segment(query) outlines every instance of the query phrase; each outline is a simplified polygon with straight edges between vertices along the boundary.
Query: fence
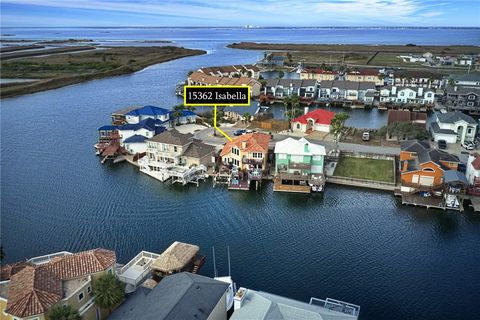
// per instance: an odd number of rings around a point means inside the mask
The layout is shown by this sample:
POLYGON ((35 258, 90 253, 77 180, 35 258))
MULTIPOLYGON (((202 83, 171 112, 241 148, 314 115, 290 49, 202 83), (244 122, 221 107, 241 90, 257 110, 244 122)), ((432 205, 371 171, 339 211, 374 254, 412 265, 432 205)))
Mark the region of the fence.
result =
POLYGON ((268 119, 263 121, 255 120, 251 122, 252 126, 263 129, 267 130, 280 131, 287 130, 291 127, 290 126, 288 121, 272 119, 268 119))

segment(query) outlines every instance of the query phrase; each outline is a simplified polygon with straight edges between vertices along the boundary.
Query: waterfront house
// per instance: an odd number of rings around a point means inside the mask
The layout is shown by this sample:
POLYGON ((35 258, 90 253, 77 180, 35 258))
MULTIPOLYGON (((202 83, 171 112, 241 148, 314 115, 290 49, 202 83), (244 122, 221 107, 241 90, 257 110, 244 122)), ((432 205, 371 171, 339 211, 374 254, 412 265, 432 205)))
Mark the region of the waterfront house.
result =
POLYGON ((456 85, 454 86, 448 86, 445 88, 444 95, 442 100, 443 106, 450 110, 466 111, 472 114, 480 114, 480 88, 476 87, 469 87, 456 85))
POLYGON ((298 132, 309 133, 313 131, 330 132, 330 124, 336 113, 322 109, 318 109, 308 112, 308 108, 305 108, 307 112, 303 115, 297 118, 293 119, 291 123, 291 127, 292 131, 298 132))
POLYGON ((439 149, 431 148, 428 141, 408 140, 401 142, 401 148, 399 164, 400 166, 399 170, 401 174, 402 191, 409 192, 424 190, 433 190, 443 187, 443 179, 445 171, 450 170, 457 170, 460 162, 457 157, 445 151, 439 149))
POLYGON ((248 289, 242 287, 237 292, 234 298, 234 312, 229 320, 254 320, 287 319, 320 320, 327 319, 350 320, 357 320, 360 312, 360 306, 330 298, 324 300, 312 297, 308 303, 303 302, 270 293, 248 289))
POLYGON ((151 266, 153 279, 158 281, 175 273, 184 272, 184 271, 196 273, 203 264, 204 262, 205 256, 199 255, 199 247, 195 245, 181 242, 175 241, 162 253, 152 262, 151 266))
POLYGON ((120 146, 124 148, 129 154, 145 153, 147 148, 146 140, 152 137, 165 131, 165 127, 161 125, 157 125, 158 120, 155 120, 151 118, 147 118, 137 123, 128 123, 117 128, 118 133, 120 138, 120 146))
POLYGON ((258 79, 260 75, 258 66, 253 65, 250 64, 246 65, 221 66, 216 66, 201 68, 196 71, 204 74, 219 77, 247 77, 251 78, 258 79))
POLYGON ((2 319, 14 320, 18 319, 44 319, 49 309, 56 305, 68 305, 78 312, 82 319, 89 320, 96 320, 106 317, 107 313, 96 304, 93 294, 93 280, 106 273, 115 273, 116 256, 115 252, 100 248, 76 253, 63 252, 32 258, 23 263, 2 266, 2 278, 0 284, 0 307, 3 312, 2 319))
POLYGON ((355 82, 373 82, 376 86, 380 86, 384 85, 384 81, 378 69, 361 69, 357 70, 353 70, 349 72, 345 73, 345 80, 355 82))
POLYGON ((174 124, 195 124, 197 115, 193 112, 189 110, 181 110, 177 111, 170 111, 170 118, 174 124), (178 116, 177 114, 178 111, 178 116))
POLYGON ((112 125, 122 125, 127 123, 126 118, 126 114, 134 110, 139 109, 142 107, 140 106, 129 106, 131 107, 123 108, 123 109, 112 112, 111 116, 112 118, 112 125))
POLYGON ((466 141, 474 141, 478 123, 471 117, 459 111, 452 111, 454 112, 436 113, 436 120, 430 124, 430 131, 434 140, 435 141, 444 140, 448 143, 454 143, 458 142, 462 143, 466 141))
POLYGON ((143 107, 135 109, 130 111, 125 114, 125 119, 127 123, 131 124, 135 124, 140 122, 146 119, 150 118, 157 121, 157 123, 164 123, 170 120, 169 116, 170 114, 169 110, 162 108, 148 105, 143 107))
POLYGON ((313 79, 309 80, 289 79, 268 79, 264 87, 264 95, 270 95, 276 98, 281 98, 295 94, 303 98, 315 98, 317 95, 318 85, 317 81, 313 79))
POLYGON ((480 182, 480 154, 476 152, 474 154, 470 154, 467 161, 466 172, 466 177, 468 181, 470 186, 478 185, 480 182))
POLYGON ((106 125, 99 128, 98 129, 98 144, 106 143, 110 143, 112 140, 116 140, 119 139, 118 130, 118 126, 112 125, 106 125))
POLYGON ((420 87, 437 89, 442 87, 443 83, 442 79, 442 75, 434 72, 421 70, 401 70, 394 72, 394 85, 398 87, 420 87))
POLYGON ((179 178, 183 184, 195 180, 196 176, 214 164, 215 147, 203 143, 193 138, 192 134, 185 134, 178 132, 175 128, 161 133, 147 140, 146 156, 139 160, 140 171, 145 173, 161 181, 165 181, 171 178, 179 178))
POLYGON ((109 316, 108 320, 141 319, 163 320, 176 319, 217 320, 227 320, 226 302, 229 287, 228 283, 216 280, 200 275, 183 272, 167 277, 157 284, 152 287, 146 285, 139 288, 136 292, 132 294, 109 316))
POLYGON ((300 79, 305 80, 315 80, 319 82, 324 81, 332 81, 336 80, 339 74, 335 71, 330 71, 318 68, 304 68, 300 73, 300 79))
POLYGON ((321 145, 312 143, 304 138, 297 140, 292 138, 288 138, 276 143, 274 151, 275 157, 275 178, 274 191, 297 192, 310 193, 312 189, 315 191, 322 191, 324 183, 324 159, 326 155, 325 147, 321 145))
POLYGON ((188 85, 211 86, 223 85, 228 86, 250 86, 250 93, 252 97, 256 97, 260 95, 261 87, 261 83, 257 80, 252 78, 246 77, 221 77, 213 76, 199 72, 194 72, 188 77, 187 81, 188 85))
POLYGON ((435 92, 431 89, 422 87, 410 87, 390 86, 386 86, 381 89, 379 98, 381 103, 389 103, 409 105, 434 105, 435 92))
POLYGON ((320 85, 319 97, 324 99, 335 100, 359 101, 367 103, 372 103, 374 94, 376 91, 374 82, 339 81, 323 81, 320 85))
POLYGON ((230 169, 229 188, 234 189, 246 190, 250 188, 251 181, 255 181, 255 186, 258 187, 264 173, 267 169, 267 165, 270 135, 262 133, 248 133, 240 136, 226 143, 220 154, 222 165, 230 169))

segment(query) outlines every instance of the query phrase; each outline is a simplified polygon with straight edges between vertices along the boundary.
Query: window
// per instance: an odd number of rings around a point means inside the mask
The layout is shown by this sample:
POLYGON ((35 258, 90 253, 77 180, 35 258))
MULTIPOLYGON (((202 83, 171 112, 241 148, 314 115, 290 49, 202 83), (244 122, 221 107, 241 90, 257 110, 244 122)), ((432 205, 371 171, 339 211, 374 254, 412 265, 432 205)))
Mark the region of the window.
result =
POLYGON ((84 297, 84 293, 82 292, 78 294, 78 300, 81 301, 82 301, 84 297))
POLYGON ((472 107, 474 106, 474 103, 472 102, 467 102, 467 106, 472 107))
POLYGON ((400 96, 404 96, 404 92, 402 92, 401 91, 400 96))
POLYGON ((429 93, 425 96, 428 98, 429 98, 433 95, 430 93, 429 93))
POLYGON ((255 158, 259 159, 263 158, 263 157, 262 153, 253 153, 253 158, 255 158))
POLYGON ((174 146, 174 152, 178 152, 178 150, 177 146, 174 146))
POLYGON ((232 149, 232 153, 236 155, 239 155, 239 149, 238 149, 234 147, 232 149))
POLYGON ((413 97, 414 93, 412 92, 410 92, 409 95, 411 97, 413 97))
POLYGON ((433 172, 435 171, 431 168, 424 168, 423 171, 429 172, 433 172))
POLYGON ((469 95, 468 98, 470 100, 474 100, 475 99, 475 95, 469 95))
POLYGON ((323 156, 319 155, 315 155, 317 156, 313 156, 313 160, 316 161, 322 160, 323 158, 323 156))
POLYGON ((164 151, 168 151, 168 149, 169 149, 167 144, 162 144, 162 150, 164 151))
POLYGON ((287 155, 285 154, 279 154, 279 159, 283 160, 287 159, 287 155))
POLYGON ((301 126, 298 122, 296 127, 298 128, 296 129, 300 129, 301 126))
POLYGON ((92 290, 91 286, 88 286, 87 288, 87 292, 90 293, 92 292, 92 290))

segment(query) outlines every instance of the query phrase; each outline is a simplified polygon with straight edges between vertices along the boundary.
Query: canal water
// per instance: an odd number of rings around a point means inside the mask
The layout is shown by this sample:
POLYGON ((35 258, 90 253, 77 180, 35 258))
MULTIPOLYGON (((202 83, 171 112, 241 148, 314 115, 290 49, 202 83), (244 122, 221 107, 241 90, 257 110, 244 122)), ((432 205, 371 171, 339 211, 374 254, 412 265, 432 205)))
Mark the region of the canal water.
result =
MULTIPOLYGON (((404 207, 391 193, 329 185, 323 195, 296 195, 273 193, 271 184, 267 183, 257 192, 230 192, 207 183, 186 187, 164 184, 140 173, 129 164, 101 165, 93 150, 98 127, 108 122, 110 111, 132 104, 150 104, 167 107, 181 102, 173 93, 176 83, 184 79, 189 70, 209 65, 251 63, 262 53, 224 48, 227 43, 241 39, 265 39, 264 30, 232 30, 228 37, 225 30, 209 30, 210 36, 190 30, 160 29, 111 30, 110 38, 130 38, 152 33, 159 39, 171 39, 182 45, 210 50, 208 55, 185 58, 153 66, 134 74, 92 81, 49 91, 1 100, 1 239, 6 251, 6 263, 61 250, 78 251, 101 246, 116 250, 119 262, 125 263, 142 249, 161 253, 174 240, 199 244, 202 253, 209 255, 201 274, 213 276, 211 246, 216 247, 218 269, 221 274, 227 274, 226 245, 230 246, 233 277, 239 286, 271 292, 306 301, 311 297, 331 297, 361 305, 361 319, 477 319, 480 282, 480 215, 468 211, 464 213, 404 207)), ((26 34, 24 28, 7 33, 24 33, 24 37, 69 37, 89 38, 105 30, 50 30, 26 34)), ((389 31, 362 30, 364 37, 342 38, 349 42, 385 42, 389 31)), ((478 32, 471 35, 466 31, 446 30, 446 34, 456 35, 467 44, 478 44, 478 32)), ((420 31, 406 31, 410 36, 399 36, 396 41, 405 42, 433 38, 420 31)), ((347 30, 322 31, 322 36, 308 40, 319 42, 336 41, 342 37, 327 36, 330 32, 349 35, 347 30)), ((365 116, 363 126, 376 121, 376 113, 353 109, 365 116)), ((291 41, 298 41, 298 32, 285 31, 291 41)), ((440 42, 455 42, 455 38, 441 37, 440 42)), ((391 36, 402 34, 391 29, 391 36)))

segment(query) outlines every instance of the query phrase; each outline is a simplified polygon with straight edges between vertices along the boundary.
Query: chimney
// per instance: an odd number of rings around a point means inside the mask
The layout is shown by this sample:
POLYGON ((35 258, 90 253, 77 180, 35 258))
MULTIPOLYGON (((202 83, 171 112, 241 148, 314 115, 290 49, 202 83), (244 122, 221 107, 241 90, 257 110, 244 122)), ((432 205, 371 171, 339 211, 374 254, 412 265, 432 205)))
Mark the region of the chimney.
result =
POLYGON ((247 146, 247 142, 246 141, 242 141, 241 145, 242 147, 242 149, 246 149, 247 146))
POLYGON ((305 153, 309 152, 309 144, 307 143, 305 143, 304 148, 304 152, 307 152, 305 153))
POLYGON ((242 307, 245 299, 246 294, 248 290, 245 288, 241 287, 236 293, 234 297, 234 310, 236 310, 242 307))
POLYGON ((392 94, 395 95, 396 95, 396 86, 392 86, 391 91, 392 94))
POLYGON ((304 114, 307 114, 309 111, 309 107, 307 106, 305 107, 304 108, 304 114))
POLYGON ((423 87, 418 87, 418 96, 422 96, 423 94, 423 87))

